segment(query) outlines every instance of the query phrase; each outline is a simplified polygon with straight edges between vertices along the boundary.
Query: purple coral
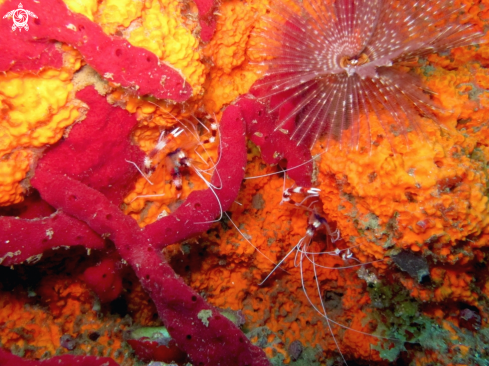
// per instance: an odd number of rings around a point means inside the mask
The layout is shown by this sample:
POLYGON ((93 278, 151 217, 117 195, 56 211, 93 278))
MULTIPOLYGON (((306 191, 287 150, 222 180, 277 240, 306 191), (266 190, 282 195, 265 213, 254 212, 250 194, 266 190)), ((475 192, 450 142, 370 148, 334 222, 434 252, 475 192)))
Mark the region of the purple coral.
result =
POLYGON ((404 0, 400 1, 382 0, 312 0, 284 2, 274 0, 271 7, 263 40, 255 49, 270 57, 264 63, 268 68, 264 74, 265 78, 255 85, 262 97, 269 101, 270 111, 281 111, 276 127, 299 144, 312 145, 321 134, 328 132, 328 139, 335 138, 352 146, 358 146, 360 139, 366 138, 368 147, 371 139, 370 128, 373 119, 377 119, 388 136, 406 133, 410 129, 419 130, 417 115, 421 114, 433 118, 433 104, 417 76, 404 71, 400 63, 416 61, 418 57, 473 43, 480 36, 469 23, 461 24, 457 18, 460 8, 451 5, 451 0, 404 0), (296 124, 292 129, 285 127, 292 120, 296 124), (384 117, 383 110, 387 111, 389 118, 384 117))

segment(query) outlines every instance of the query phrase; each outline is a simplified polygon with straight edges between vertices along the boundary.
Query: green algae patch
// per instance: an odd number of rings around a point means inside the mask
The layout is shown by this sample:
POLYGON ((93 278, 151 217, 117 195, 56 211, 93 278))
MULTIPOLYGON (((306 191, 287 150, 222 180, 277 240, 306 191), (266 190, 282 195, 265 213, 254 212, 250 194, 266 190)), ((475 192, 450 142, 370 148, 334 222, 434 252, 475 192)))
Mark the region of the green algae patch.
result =
POLYGON ((202 310, 198 313, 198 317, 207 328, 209 325, 209 320, 208 320, 212 315, 212 311, 210 310, 202 310))

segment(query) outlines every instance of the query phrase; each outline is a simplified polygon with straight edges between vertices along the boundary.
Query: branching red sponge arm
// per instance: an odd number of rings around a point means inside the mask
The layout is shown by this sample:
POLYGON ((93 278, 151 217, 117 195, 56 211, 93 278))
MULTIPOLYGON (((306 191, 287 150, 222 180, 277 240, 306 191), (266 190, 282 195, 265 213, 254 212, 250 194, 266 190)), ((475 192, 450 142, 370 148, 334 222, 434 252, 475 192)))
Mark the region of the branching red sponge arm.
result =
MULTIPOLYGON (((12 22, 6 21, 0 22, 0 38, 8 41, 3 43, 3 48, 0 54, 0 71, 15 70, 34 70, 47 65, 60 67, 61 59, 56 50, 54 42, 59 41, 73 46, 81 52, 87 63, 103 76, 126 87, 134 87, 140 95, 151 94, 158 98, 171 99, 178 102, 187 100, 192 94, 190 85, 186 83, 178 71, 163 63, 160 63, 154 54, 141 48, 132 46, 129 42, 121 38, 107 36, 99 26, 82 15, 72 13, 61 0, 45 0, 37 2, 28 2, 25 8, 38 17, 29 22, 29 31, 12 31, 12 22), (17 60, 24 60, 19 66, 17 60)), ((0 7, 0 14, 5 14, 18 8, 18 1, 11 0, 3 3, 0 7)))
MULTIPOLYGON (((126 111, 112 106, 90 86, 77 93, 77 97, 86 103, 89 107, 85 120, 72 128, 69 137, 48 150, 44 157, 39 161, 37 169, 47 174, 65 174, 86 184, 101 192, 112 202, 119 204, 123 197, 131 187, 138 172, 127 160, 142 162, 144 154, 130 142, 130 134, 137 121, 135 117, 126 111)), ((0 263, 4 265, 18 264, 26 260, 33 261, 38 260, 44 251, 60 246, 82 245, 89 249, 102 249, 105 242, 84 223, 61 212, 44 215, 34 215, 32 219, 10 217, 6 216, 0 217, 0 263)))
POLYGON ((0 217, 0 264, 6 266, 17 264, 24 262, 33 263, 39 260, 44 252, 50 249, 62 246, 72 246, 81 245, 89 249, 104 249, 104 240, 90 229, 86 224, 61 212, 57 212, 48 217, 37 219, 27 219, 5 216, 0 217))
POLYGON ((158 250, 152 245, 144 232, 131 217, 126 216, 101 193, 77 181, 63 175, 52 175, 37 171, 32 182, 46 201, 85 222, 99 234, 110 237, 114 242, 121 257, 132 266, 145 289, 150 295, 156 306, 159 314, 179 348, 187 352, 194 363, 202 365, 269 365, 265 355, 258 347, 254 346, 234 324, 205 302, 203 298, 185 284, 181 278, 177 277, 170 266, 161 257, 158 250))
POLYGON ((41 361, 24 359, 0 348, 0 365, 5 366, 118 366, 118 363, 112 359, 107 357, 81 356, 66 355, 54 357, 50 359, 41 361))
POLYGON ((118 260, 108 257, 107 257, 95 266, 89 267, 84 271, 83 278, 87 284, 96 294, 99 300, 103 303, 107 303, 116 299, 121 293, 123 288, 122 277, 120 271, 117 267, 118 260))
POLYGON ((201 40, 205 42, 210 41, 215 31, 217 23, 215 17, 214 13, 217 8, 216 1, 212 0, 196 0, 195 3, 198 9, 199 13, 199 22, 201 27, 201 31, 200 36, 201 40))
POLYGON ((270 113, 266 105, 257 101, 255 98, 243 97, 235 104, 240 110, 246 123, 248 136, 261 150, 263 160, 268 164, 276 164, 283 159, 287 160, 288 175, 300 186, 307 187, 311 186, 313 167, 310 151, 305 145, 297 145, 295 141, 291 140, 288 135, 279 130, 275 130, 276 122, 283 107, 279 111, 279 113, 270 113))
POLYGON ((122 199, 133 186, 138 173, 136 169, 129 161, 142 165, 144 154, 138 147, 132 144, 130 139, 131 131, 137 123, 136 117, 125 110, 113 106, 106 102, 106 98, 100 95, 90 86, 78 92, 75 96, 90 107, 83 122, 74 125, 70 132, 69 137, 48 150, 38 164, 37 170, 52 174, 65 174, 101 192, 112 202, 119 204, 122 199))

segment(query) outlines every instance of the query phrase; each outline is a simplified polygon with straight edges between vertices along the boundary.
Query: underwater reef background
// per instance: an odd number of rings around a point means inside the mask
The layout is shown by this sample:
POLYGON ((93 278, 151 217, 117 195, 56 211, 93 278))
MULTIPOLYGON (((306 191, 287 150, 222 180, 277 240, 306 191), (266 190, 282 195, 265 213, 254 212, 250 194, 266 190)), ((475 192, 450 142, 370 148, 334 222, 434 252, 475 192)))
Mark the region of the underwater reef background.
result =
MULTIPOLYGON (((263 139, 267 115, 247 93, 262 74, 267 56, 256 50, 268 27, 261 17, 271 11, 267 0, 229 1, 59 1, 23 1, 22 6, 37 15, 28 19, 29 29, 12 29, 12 18, 1 18, 0 107, 0 362, 19 362, 12 354, 33 361, 63 355, 102 357, 86 361, 99 365, 111 358, 119 365, 146 365, 152 360, 199 365, 340 365, 343 357, 350 365, 489 365, 489 268, 489 209, 488 196, 489 126, 489 37, 486 33, 478 44, 429 55, 404 68, 420 77, 439 107, 435 112, 439 125, 422 116, 423 134, 412 131, 388 141, 379 123, 370 125, 373 141, 351 150, 334 141, 319 139, 313 148, 291 148, 279 139, 263 139), (323 217, 331 231, 323 229, 312 235, 309 251, 325 253, 312 262, 292 254, 274 271, 275 265, 305 238, 312 215, 323 217), (293 185, 321 189, 302 206, 284 202, 284 189, 293 185), (304 164, 284 178, 284 157, 289 167, 304 164), (335 229, 340 238, 332 241, 335 229)), ((489 26, 489 1, 457 0, 451 6, 465 10, 464 22, 470 22, 478 32, 486 32, 489 26)), ((1 15, 20 8, 17 2, 0 0, 1 15)), ((301 202, 308 194, 293 192, 294 202, 301 202)), ((77 357, 58 360, 73 365, 77 357)))

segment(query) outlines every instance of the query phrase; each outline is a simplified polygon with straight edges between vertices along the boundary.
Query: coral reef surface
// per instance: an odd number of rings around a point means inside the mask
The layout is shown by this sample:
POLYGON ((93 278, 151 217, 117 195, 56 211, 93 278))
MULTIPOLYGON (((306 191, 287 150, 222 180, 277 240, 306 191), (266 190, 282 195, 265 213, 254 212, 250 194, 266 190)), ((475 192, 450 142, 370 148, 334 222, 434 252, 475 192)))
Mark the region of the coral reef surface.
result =
MULTIPOLYGON (((450 0, 433 2, 434 20, 480 33, 479 44, 420 54, 398 61, 396 71, 425 87, 421 101, 429 100, 429 106, 400 111, 401 125, 410 126, 413 118, 421 130, 386 131, 386 122, 397 115, 387 99, 367 117, 368 107, 356 112, 359 140, 352 150, 327 130, 311 149, 289 138, 295 123, 316 112, 303 106, 308 94, 294 93, 281 100, 268 90, 270 82, 254 83, 275 66, 296 81, 298 69, 281 60, 281 41, 290 45, 303 13, 298 12, 288 23, 277 13, 300 9, 299 3, 258 0, 199 1, 27 0, 20 5, 13 1, 0 1, 0 33, 4 47, 0 56, 0 291, 0 364, 143 365, 153 362, 201 365, 337 365, 341 364, 484 365, 489 357, 489 270, 488 128, 489 112, 489 2, 485 0, 450 0), (284 36, 269 29, 287 27, 284 36), (267 55, 262 50, 279 47, 267 55)), ((345 7, 350 10, 315 20, 347 21, 361 0, 307 1, 311 7, 345 7)), ((385 7, 409 4, 426 7, 427 1, 382 1, 385 7)))

